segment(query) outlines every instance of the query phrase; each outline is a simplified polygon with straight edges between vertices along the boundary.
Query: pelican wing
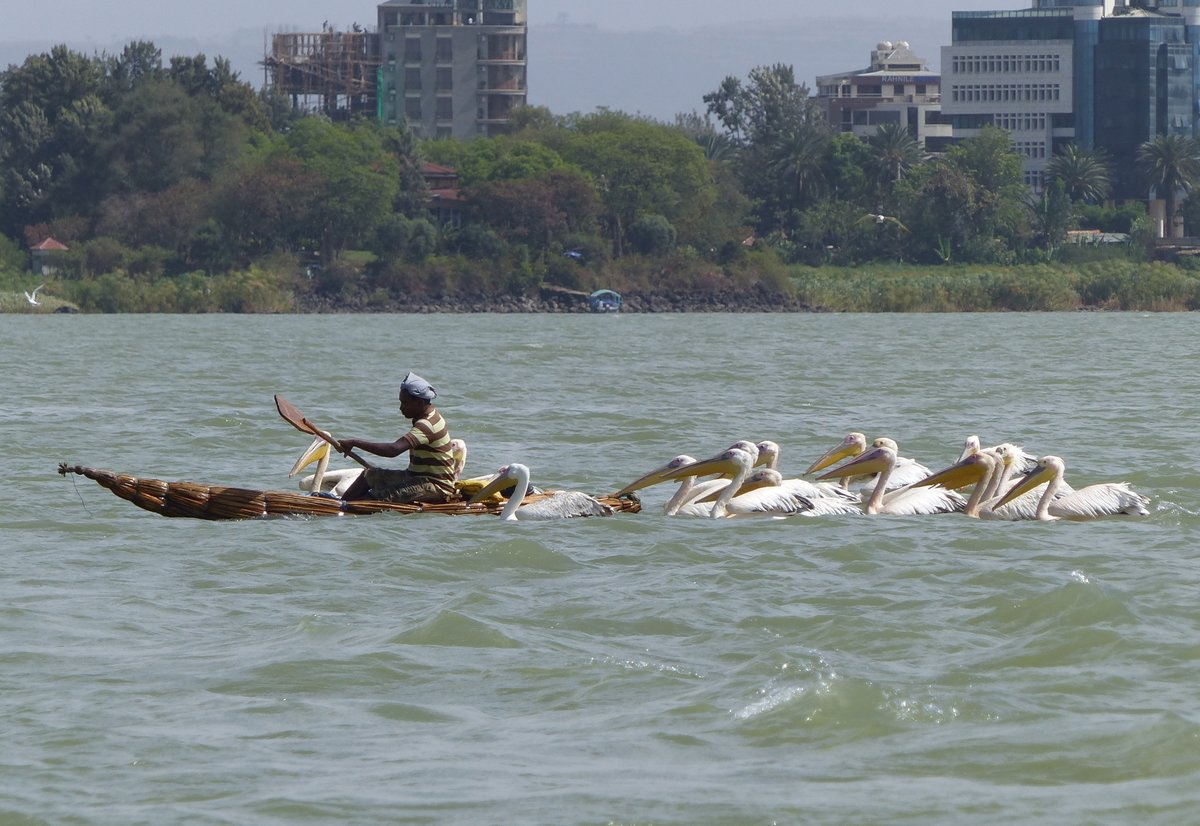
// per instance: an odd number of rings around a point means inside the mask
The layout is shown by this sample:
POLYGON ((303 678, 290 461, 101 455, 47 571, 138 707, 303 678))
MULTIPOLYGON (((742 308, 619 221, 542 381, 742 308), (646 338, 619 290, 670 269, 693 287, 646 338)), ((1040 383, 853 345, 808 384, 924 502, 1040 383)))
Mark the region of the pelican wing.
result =
POLYGON ((904 488, 892 491, 884 496, 881 513, 892 515, 925 515, 958 512, 965 508, 967 499, 957 492, 948 490, 937 486, 904 488))
POLYGON ((1127 483, 1103 483, 1090 485, 1055 499, 1049 506, 1050 515, 1065 519, 1087 520, 1119 515, 1134 515, 1143 516, 1150 515, 1147 506, 1150 501, 1147 497, 1132 490, 1127 483))
POLYGON ((612 516, 615 510, 590 496, 579 491, 559 491, 543 499, 522 504, 517 511, 519 520, 548 520, 579 517, 600 516, 612 516))
POLYGON ((729 516, 769 515, 779 515, 796 514, 812 509, 812 502, 796 495, 780 487, 765 487, 732 497, 726 505, 726 510, 729 516))

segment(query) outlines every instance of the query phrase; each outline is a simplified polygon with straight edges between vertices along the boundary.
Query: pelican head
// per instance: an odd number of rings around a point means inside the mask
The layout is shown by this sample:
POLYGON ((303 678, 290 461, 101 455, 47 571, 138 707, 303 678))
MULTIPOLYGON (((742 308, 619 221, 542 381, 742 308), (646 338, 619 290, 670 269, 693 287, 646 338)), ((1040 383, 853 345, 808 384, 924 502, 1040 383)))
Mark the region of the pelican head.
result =
POLYGON ((756 462, 756 466, 763 465, 770 469, 776 469, 780 452, 780 446, 774 441, 766 440, 758 443, 756 446, 758 453, 758 458, 756 462))
POLYGON ((757 458, 757 450, 753 444, 749 444, 750 448, 755 448, 753 452, 746 450, 740 443, 711 458, 684 465, 663 474, 663 480, 680 480, 692 476, 698 477, 712 474, 735 475, 744 468, 749 468, 757 458))
POLYGON ((450 439, 450 451, 453 464, 454 476, 456 480, 460 477, 467 460, 467 447, 464 440, 457 438, 450 439))
POLYGON ((854 459, 831 470, 817 477, 819 481, 832 479, 881 473, 895 465, 896 451, 890 445, 878 445, 854 459))
POLYGON ((477 492, 468 500, 468 504, 476 504, 483 501, 493 494, 499 493, 507 488, 513 488, 520 480, 523 475, 528 488, 529 470, 527 466, 516 463, 512 463, 499 468, 494 476, 477 492))
POLYGON ((960 462, 971 455, 979 452, 981 448, 981 442, 978 435, 970 435, 965 439, 963 447, 958 460, 960 462))
POLYGON ((654 469, 630 483, 613 495, 617 497, 663 482, 677 480, 676 476, 668 480, 666 474, 685 466, 693 465, 698 461, 689 455, 679 455, 660 467, 654 469))
POLYGON ((996 510, 1019 496, 1064 473, 1065 469, 1065 462, 1058 456, 1044 456, 1038 460, 1037 465, 1020 479, 992 508, 996 510))
POLYGON ((988 452, 976 452, 968 455, 955 464, 914 483, 912 487, 926 487, 938 485, 948 490, 957 490, 980 482, 995 468, 997 459, 988 452))
POLYGON ((779 471, 771 468, 761 468, 749 475, 738 490, 736 496, 754 490, 767 487, 778 487, 782 485, 783 477, 779 471))
POLYGON ((314 462, 323 462, 328 465, 330 444, 319 436, 313 440, 288 473, 289 478, 294 477, 314 462))
POLYGON ((847 458, 861 455, 866 450, 866 438, 862 433, 852 432, 847 435, 839 444, 820 457, 805 471, 804 475, 808 475, 832 466, 847 458))

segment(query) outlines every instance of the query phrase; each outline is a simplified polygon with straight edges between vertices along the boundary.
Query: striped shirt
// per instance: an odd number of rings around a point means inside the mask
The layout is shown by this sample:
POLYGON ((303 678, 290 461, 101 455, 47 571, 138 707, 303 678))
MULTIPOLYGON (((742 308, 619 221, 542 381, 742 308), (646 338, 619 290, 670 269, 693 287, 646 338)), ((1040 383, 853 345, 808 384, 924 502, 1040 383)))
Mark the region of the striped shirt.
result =
POLYGON ((454 494, 456 490, 454 474, 454 467, 450 444, 451 438, 445 420, 437 409, 431 406, 424 416, 414 420, 412 429, 403 437, 409 444, 409 471, 427 477, 440 489, 447 494, 454 494))

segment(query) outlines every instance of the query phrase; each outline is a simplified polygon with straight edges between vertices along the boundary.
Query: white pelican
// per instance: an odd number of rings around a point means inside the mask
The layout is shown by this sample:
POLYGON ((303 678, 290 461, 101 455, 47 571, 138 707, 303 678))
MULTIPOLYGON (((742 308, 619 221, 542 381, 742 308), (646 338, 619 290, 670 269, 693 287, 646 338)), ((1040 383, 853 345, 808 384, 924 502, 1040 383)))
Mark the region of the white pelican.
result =
MULTIPOLYGON (((1008 443, 994 445, 992 449, 1011 454, 1008 464, 1010 468, 1015 468, 1018 472, 1023 473, 1033 469, 1037 462, 1037 457, 1025 451, 1022 447, 1008 443)), ((981 445, 980 438, 976 435, 970 435, 966 439, 962 450, 957 461, 961 461, 970 455, 983 449, 981 445)))
MULTIPOLYGON (((866 514, 907 515, 929 514, 961 511, 967 502, 961 494, 937 486, 909 487, 888 491, 888 482, 897 464, 896 450, 891 444, 883 443, 850 461, 821 475, 819 480, 861 475, 879 474, 874 488, 864 508, 866 514)), ((892 440, 876 440, 888 443, 892 440)))
POLYGON ((610 516, 615 512, 613 508, 582 492, 570 491, 558 491, 543 499, 523 505, 529 487, 530 471, 525 464, 513 463, 500 468, 487 484, 469 500, 470 505, 479 502, 496 492, 511 486, 515 488, 500 513, 500 518, 505 521, 532 520, 548 520, 577 517, 598 516, 610 516))
POLYGON ((762 487, 743 494, 737 492, 750 475, 758 456, 757 447, 751 443, 738 443, 732 447, 711 458, 683 466, 663 474, 663 480, 678 480, 715 473, 733 473, 733 479, 721 490, 708 515, 712 518, 722 518, 755 515, 782 516, 799 513, 812 509, 813 505, 811 501, 779 487, 762 487))
MULTIPOLYGON (((724 476, 697 483, 695 474, 678 479, 680 483, 676 492, 663 506, 664 514, 668 516, 680 515, 707 516, 711 510, 711 505, 695 506, 696 501, 720 490, 729 484, 730 480, 724 476)), ((685 466, 697 464, 697 460, 688 455, 679 455, 660 467, 654 469, 630 483, 613 495, 617 497, 666 481, 673 481, 666 478, 666 474, 685 466)))
POLYGON ((995 504, 1000 507, 1045 482, 1046 488, 1038 502, 1035 518, 1040 521, 1063 519, 1081 521, 1120 515, 1147 516, 1149 512, 1146 507, 1150 501, 1147 497, 1132 490, 1127 483, 1101 483, 1090 485, 1061 496, 1057 495, 1064 483, 1065 463, 1060 457, 1050 455, 1039 459, 1037 467, 1022 478, 995 504))
POLYGON ((307 448, 289 472, 289 479, 295 476, 303 469, 314 462, 318 463, 315 473, 303 477, 299 482, 300 489, 316 493, 329 493, 339 498, 361 474, 362 468, 328 471, 330 444, 324 439, 317 437, 307 448))
MULTIPOLYGON (((817 483, 798 478, 781 478, 781 486, 796 494, 812 500, 816 505, 818 499, 834 499, 855 506, 848 509, 843 508, 829 511, 842 513, 861 512, 856 506, 861 500, 861 495, 847 490, 839 485, 831 483, 817 483)), ((764 440, 756 445, 759 455, 756 466, 763 465, 772 470, 778 470, 780 447, 775 441, 764 440)))
MULTIPOLYGON (((890 438, 880 437, 873 442, 873 447, 888 446, 897 454, 892 472, 887 481, 887 490, 894 490, 909 486, 930 474, 929 468, 913 459, 899 456, 897 443, 890 438)), ((837 445, 815 461, 805 472, 806 476, 818 471, 828 468, 847 458, 860 456, 867 450, 866 436, 859 432, 851 432, 837 445)), ((869 479, 861 485, 861 494, 869 496, 875 485, 875 479, 869 479)), ((848 485, 850 481, 849 477, 844 477, 843 485, 848 485)))
POLYGON ((37 294, 45 285, 44 283, 33 289, 32 293, 28 291, 23 292, 28 303, 33 306, 40 306, 40 303, 37 299, 37 294))
MULTIPOLYGON (((973 484, 974 489, 963 511, 965 515, 986 520, 998 520, 1015 521, 1036 519, 1037 506, 1041 495, 1036 486, 1000 505, 1001 496, 1012 488, 1011 475, 1014 467, 1023 464, 1029 455, 1017 446, 1006 443, 967 454, 959 462, 917 483, 913 487, 938 485, 955 491, 973 484)), ((1064 481, 1057 494, 1061 496, 1074 491, 1064 481)))

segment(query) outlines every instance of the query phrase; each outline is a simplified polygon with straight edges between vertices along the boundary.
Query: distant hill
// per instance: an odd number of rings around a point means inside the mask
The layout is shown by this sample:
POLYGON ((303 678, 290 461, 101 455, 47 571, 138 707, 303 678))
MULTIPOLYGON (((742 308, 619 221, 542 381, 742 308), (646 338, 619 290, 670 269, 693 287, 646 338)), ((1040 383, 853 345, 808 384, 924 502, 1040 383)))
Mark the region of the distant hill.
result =
MULTIPOLYGON (((551 24, 530 26, 530 102, 560 114, 592 111, 601 106, 671 121, 676 113, 703 109, 702 95, 715 89, 726 75, 745 76, 753 66, 776 63, 794 65, 798 79, 812 88, 817 75, 862 68, 867 65, 870 51, 879 40, 905 40, 936 69, 940 64, 940 47, 950 42, 950 18, 911 17, 827 18, 740 23, 699 29, 618 32, 587 25, 551 24)), ((165 63, 172 55, 226 56, 244 80, 259 88, 264 81, 260 62, 268 29, 243 29, 221 38, 148 37, 163 51, 165 63)), ((22 63, 28 55, 47 51, 54 42, 0 42, 0 67, 22 63)), ((129 40, 114 43, 68 42, 69 47, 88 54, 100 52, 119 53, 129 40)))

